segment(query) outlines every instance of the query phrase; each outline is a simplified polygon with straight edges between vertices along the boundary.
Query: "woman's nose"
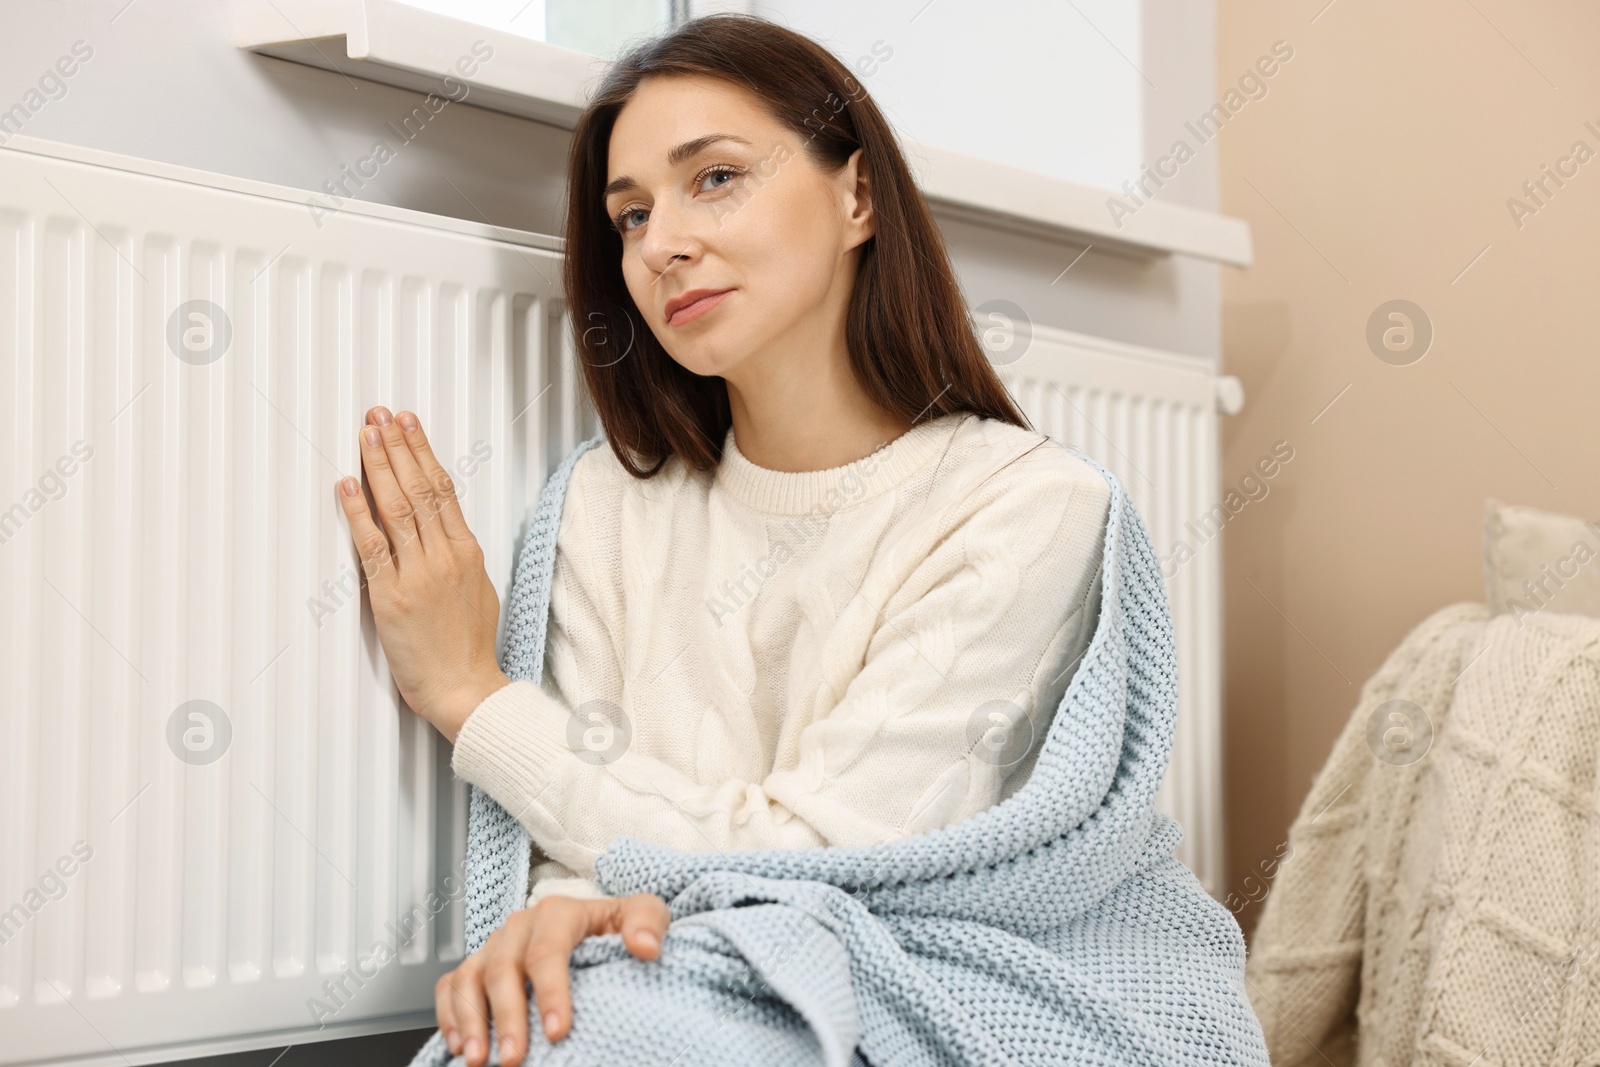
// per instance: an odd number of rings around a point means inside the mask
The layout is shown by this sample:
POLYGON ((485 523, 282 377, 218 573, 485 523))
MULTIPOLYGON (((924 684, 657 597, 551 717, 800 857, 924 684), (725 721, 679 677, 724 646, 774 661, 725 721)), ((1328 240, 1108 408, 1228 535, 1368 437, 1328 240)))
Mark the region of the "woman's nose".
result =
POLYGON ((698 257, 701 245, 694 214, 671 205, 653 207, 643 237, 642 257, 653 272, 659 274, 698 257))

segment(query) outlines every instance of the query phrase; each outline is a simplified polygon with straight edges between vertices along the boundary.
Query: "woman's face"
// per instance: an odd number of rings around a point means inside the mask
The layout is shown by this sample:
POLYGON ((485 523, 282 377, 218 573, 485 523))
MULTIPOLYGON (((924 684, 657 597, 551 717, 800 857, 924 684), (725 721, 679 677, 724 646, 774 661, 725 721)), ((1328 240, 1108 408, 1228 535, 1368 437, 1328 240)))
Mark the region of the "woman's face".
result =
POLYGON ((858 186, 859 149, 839 174, 827 175, 804 152, 801 139, 761 108, 754 96, 730 82, 695 76, 659 76, 646 79, 619 113, 610 139, 605 208, 621 234, 623 275, 634 302, 670 356, 693 373, 734 378, 759 376, 758 363, 826 350, 841 328, 856 270, 854 249, 872 234, 872 219, 864 185, 858 186), (696 291, 721 293, 695 306, 696 291))

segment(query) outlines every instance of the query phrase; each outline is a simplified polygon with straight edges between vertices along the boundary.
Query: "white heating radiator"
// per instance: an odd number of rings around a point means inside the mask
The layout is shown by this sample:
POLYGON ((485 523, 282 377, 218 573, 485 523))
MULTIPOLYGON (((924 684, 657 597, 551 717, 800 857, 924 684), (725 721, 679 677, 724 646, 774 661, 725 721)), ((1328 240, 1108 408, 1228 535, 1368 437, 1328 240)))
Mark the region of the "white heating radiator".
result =
MULTIPOLYGON (((549 470, 598 425, 579 402, 559 294, 559 259, 545 239, 374 205, 317 214, 292 190, 16 138, 0 151, 0 469, 0 737, 0 1063, 128 1064, 430 1025, 433 981, 460 958, 465 797, 435 732, 399 703, 357 592, 358 565, 335 494, 338 477, 361 472, 354 435, 372 403, 418 410, 455 479, 504 603, 523 522, 549 470)), ((1164 555, 1187 520, 1203 516, 1215 491, 1215 380, 1202 362, 1036 327, 1028 354, 1001 373, 1038 428, 1097 457, 1124 481, 1164 555)), ((1185 825, 1182 855, 1214 894, 1221 877, 1218 556, 1213 542, 1169 580, 1182 682, 1179 742, 1160 802, 1185 825)))
POLYGON ((504 602, 521 525, 548 472, 592 427, 581 417, 564 342, 557 255, 471 224, 360 204, 316 216, 295 191, 141 163, 33 142, 30 151, 0 150, 0 635, 3 794, 0 828, 0 1063, 132 1063, 432 1024, 433 982, 461 953, 465 795, 436 731, 400 704, 358 593, 359 566, 335 492, 339 476, 361 473, 355 434, 371 404, 417 410, 456 482, 504 602))
POLYGON ((1158 808, 1180 821, 1185 835, 1176 853, 1214 897, 1225 881, 1221 773, 1221 660, 1220 544, 1213 515, 1217 494, 1219 404, 1238 410, 1237 381, 1217 377, 1208 362, 1200 358, 1129 345, 1043 326, 1019 329, 1005 318, 990 319, 979 313, 979 328, 1000 331, 990 350, 1007 353, 996 360, 1001 378, 1036 429, 1095 458, 1114 473, 1135 503, 1160 559, 1174 627, 1179 679, 1177 733, 1169 769, 1157 798, 1158 808))

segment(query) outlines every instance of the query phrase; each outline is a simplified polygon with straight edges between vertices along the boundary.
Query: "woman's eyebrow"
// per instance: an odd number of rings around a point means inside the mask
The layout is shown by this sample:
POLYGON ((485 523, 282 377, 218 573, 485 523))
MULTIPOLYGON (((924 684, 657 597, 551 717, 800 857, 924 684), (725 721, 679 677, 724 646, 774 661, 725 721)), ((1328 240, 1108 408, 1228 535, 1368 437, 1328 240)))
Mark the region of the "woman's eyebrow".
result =
MULTIPOLYGON (((713 133, 684 142, 669 150, 666 157, 669 166, 676 166, 712 144, 726 139, 749 147, 752 143, 743 137, 733 134, 713 133)), ((624 175, 614 179, 606 185, 602 195, 606 197, 618 192, 630 191, 638 187, 638 183, 631 177, 624 175)))

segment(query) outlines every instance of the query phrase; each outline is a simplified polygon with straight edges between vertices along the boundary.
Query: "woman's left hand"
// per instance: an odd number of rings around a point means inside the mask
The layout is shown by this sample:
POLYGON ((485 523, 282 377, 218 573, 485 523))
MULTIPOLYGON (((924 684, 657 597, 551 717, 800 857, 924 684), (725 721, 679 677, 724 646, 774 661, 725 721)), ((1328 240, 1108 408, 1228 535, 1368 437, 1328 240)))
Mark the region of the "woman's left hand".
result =
POLYGON ((513 911, 502 926, 489 936, 484 945, 436 983, 436 1018, 451 1054, 464 1056, 467 1067, 480 1067, 488 1061, 490 1017, 501 1039, 500 1062, 504 1065, 520 1064, 529 1047, 527 983, 531 983, 546 1040, 554 1044, 569 1032, 572 1020, 569 962, 572 952, 586 937, 617 933, 632 956, 645 960, 657 959, 672 916, 668 904, 658 895, 640 893, 618 898, 587 899, 550 894, 530 908, 513 911))
POLYGON ((342 478, 339 494, 364 571, 378 635, 400 695, 453 743, 464 721, 484 698, 510 682, 494 659, 500 606, 498 595, 485 570, 483 551, 466 524, 449 474, 435 457, 416 415, 403 411, 397 420, 382 406, 371 409, 359 434, 361 458, 383 526, 376 525, 355 478, 342 478))

